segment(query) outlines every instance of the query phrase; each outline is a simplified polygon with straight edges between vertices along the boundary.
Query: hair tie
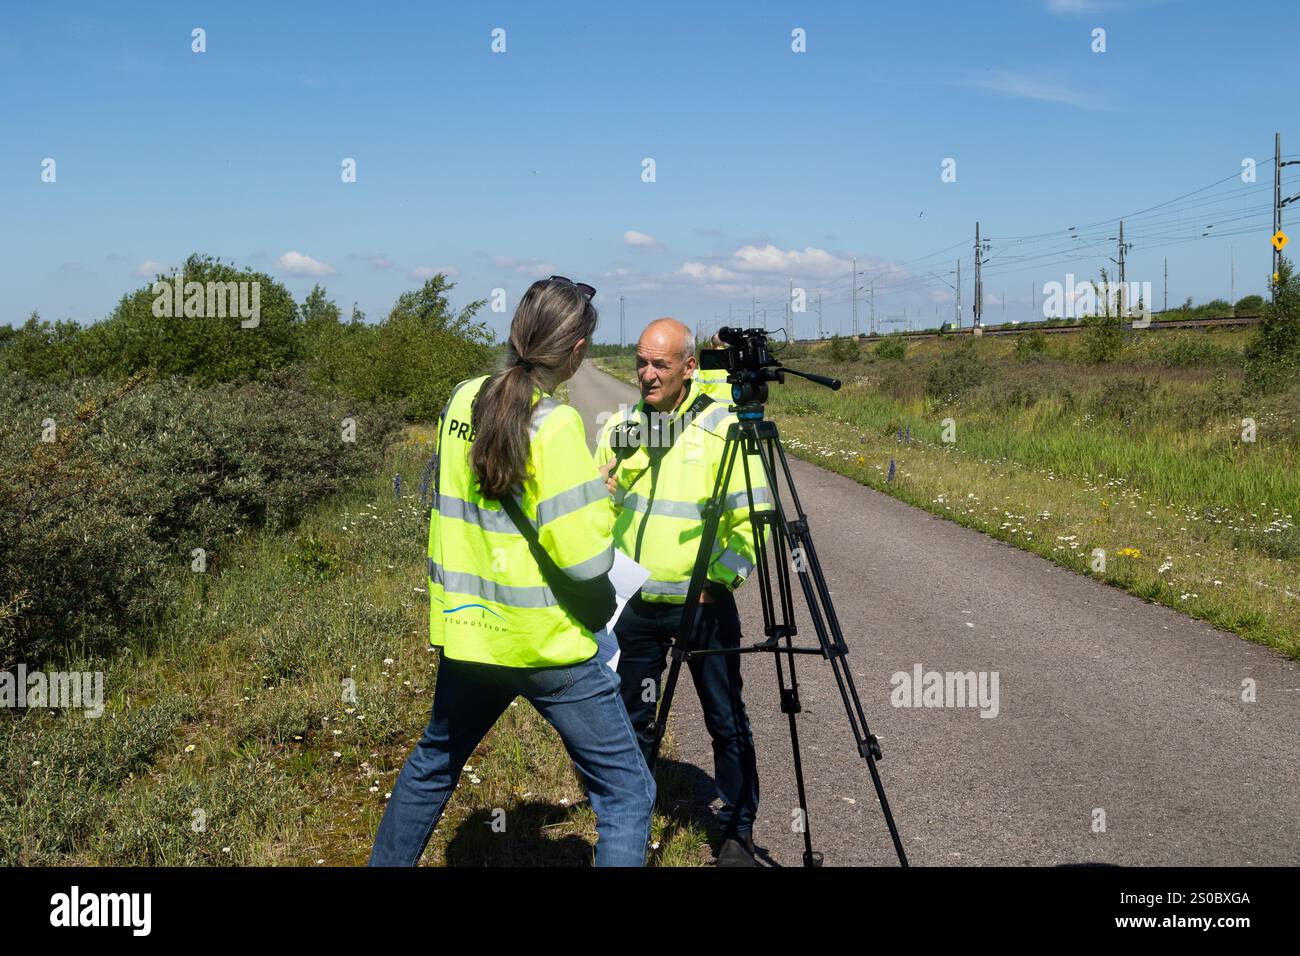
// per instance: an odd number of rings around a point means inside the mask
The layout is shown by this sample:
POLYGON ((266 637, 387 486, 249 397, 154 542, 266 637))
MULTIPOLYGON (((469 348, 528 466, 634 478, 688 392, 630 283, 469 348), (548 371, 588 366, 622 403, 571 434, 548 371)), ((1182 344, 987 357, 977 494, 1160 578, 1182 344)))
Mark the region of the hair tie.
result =
POLYGON ((534 363, 533 363, 521 356, 518 356, 516 364, 526 370, 531 372, 535 367, 534 363))

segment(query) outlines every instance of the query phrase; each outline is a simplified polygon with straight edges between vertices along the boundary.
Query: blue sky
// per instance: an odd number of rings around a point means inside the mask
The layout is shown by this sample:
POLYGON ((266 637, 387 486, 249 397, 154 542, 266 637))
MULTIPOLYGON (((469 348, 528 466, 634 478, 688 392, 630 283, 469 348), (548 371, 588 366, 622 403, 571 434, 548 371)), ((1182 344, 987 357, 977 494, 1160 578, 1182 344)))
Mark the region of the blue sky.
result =
MULTIPOLYGON (((1269 268, 1273 132, 1282 132, 1284 154, 1300 156, 1300 114, 1283 64, 1293 63, 1300 13, 1294 3, 1022 1, 997 4, 944 3, 366 4, 32 4, 0 14, 0 322, 21 323, 33 308, 49 319, 99 320, 121 296, 198 251, 270 272, 301 298, 319 281, 347 313, 354 301, 374 320, 433 270, 452 274, 458 304, 504 287, 510 309, 531 280, 556 272, 597 285, 601 340, 618 341, 619 295, 626 297, 628 336, 660 314, 710 329, 728 316, 746 322, 755 297, 771 328, 781 327, 789 283, 807 290, 808 312, 794 317, 798 335, 815 333, 817 293, 827 334, 851 326, 852 257, 858 258, 861 327, 866 328, 872 286, 878 319, 951 317, 955 263, 961 257, 965 322, 970 322, 974 221, 989 240, 984 320, 1029 319, 1045 284, 1111 266, 1115 217, 1128 214, 1129 280, 1152 281, 1158 308, 1167 255, 1170 303, 1229 295, 1229 257, 1236 259, 1236 296, 1262 291, 1269 268), (1240 182, 1243 158, 1258 161, 1256 184, 1240 182), (357 182, 340 181, 343 158, 357 160, 357 182), (206 30, 207 52, 191 52, 193 27, 206 30), (505 29, 506 52, 492 53, 492 29, 505 29), (791 51, 793 29, 806 30, 806 53, 791 51), (56 182, 40 180, 45 157, 56 160, 56 182), (956 160, 956 182, 940 181, 944 159, 956 160), (1105 53, 1092 52, 1094 28, 1105 29, 1105 53), (655 160, 655 182, 643 182, 643 159, 655 160)), ((1290 194, 1300 192, 1300 166, 1284 170, 1290 194)), ((483 314, 500 331, 510 314, 483 314)))

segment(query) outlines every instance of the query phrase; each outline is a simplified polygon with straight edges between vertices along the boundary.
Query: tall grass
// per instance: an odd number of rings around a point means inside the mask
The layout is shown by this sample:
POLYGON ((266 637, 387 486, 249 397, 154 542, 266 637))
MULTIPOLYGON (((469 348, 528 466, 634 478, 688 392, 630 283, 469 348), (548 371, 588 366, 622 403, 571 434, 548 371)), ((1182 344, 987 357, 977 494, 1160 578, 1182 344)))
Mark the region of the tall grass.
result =
MULTIPOLYGON (((429 450, 417 428, 358 489, 315 507, 294 530, 241 536, 218 574, 177 573, 180 596, 163 622, 135 638, 118 656, 79 662, 86 669, 106 669, 105 714, 96 721, 71 712, 0 716, 0 762, 9 770, 0 781, 0 864, 167 865, 364 864, 392 782, 428 719, 437 659, 429 650, 424 554, 428 518, 417 491, 429 450)), ((425 856, 425 862, 467 865, 587 863, 595 840, 594 814, 556 733, 522 700, 510 708, 474 755, 425 856), (507 814, 504 834, 489 827, 495 807, 507 814)), ((653 863, 700 866, 709 859, 705 830, 676 800, 685 784, 672 776, 661 779, 667 813, 655 815, 653 863)))

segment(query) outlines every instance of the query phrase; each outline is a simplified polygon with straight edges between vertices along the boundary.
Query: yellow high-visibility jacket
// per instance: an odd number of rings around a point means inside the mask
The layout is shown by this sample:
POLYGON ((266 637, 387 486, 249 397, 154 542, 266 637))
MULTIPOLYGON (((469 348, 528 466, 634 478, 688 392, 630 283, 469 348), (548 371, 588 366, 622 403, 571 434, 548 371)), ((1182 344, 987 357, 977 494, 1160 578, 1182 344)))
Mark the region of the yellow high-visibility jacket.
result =
MULTIPOLYGON (((601 466, 614 457, 613 447, 625 436, 624 422, 638 429, 638 449, 618 466, 614 499, 614 540, 616 547, 649 569, 651 576, 641 590, 645 601, 684 604, 704 525, 704 510, 721 468, 726 432, 736 417, 724 405, 712 402, 694 417, 688 413, 700 393, 698 384, 688 379, 688 392, 674 412, 660 415, 640 402, 632 409, 622 409, 603 427, 594 457, 601 466), (676 442, 655 461, 647 448, 676 430, 676 442)), ((707 573, 710 581, 735 589, 750 575, 755 563, 755 542, 744 475, 744 455, 738 455, 733 469, 707 573)), ((757 457, 749 456, 755 508, 763 511, 772 506, 767 484, 757 457)))
MULTIPOLYGON (((454 391, 437 430, 438 466, 428 545, 428 574, 431 605, 430 640, 455 660, 519 667, 561 666, 590 659, 598 649, 591 632, 557 602, 524 538, 497 500, 481 497, 470 463, 472 404, 487 376, 460 383, 454 391)), ((578 411, 537 390, 532 414, 529 476, 515 492, 524 514, 536 529, 540 545, 572 580, 585 581, 607 574, 614 561, 609 495, 588 454, 584 427, 578 411)))
POLYGON ((724 407, 732 404, 732 388, 727 379, 727 371, 723 369, 705 369, 701 367, 695 371, 693 379, 700 387, 702 391, 724 407))

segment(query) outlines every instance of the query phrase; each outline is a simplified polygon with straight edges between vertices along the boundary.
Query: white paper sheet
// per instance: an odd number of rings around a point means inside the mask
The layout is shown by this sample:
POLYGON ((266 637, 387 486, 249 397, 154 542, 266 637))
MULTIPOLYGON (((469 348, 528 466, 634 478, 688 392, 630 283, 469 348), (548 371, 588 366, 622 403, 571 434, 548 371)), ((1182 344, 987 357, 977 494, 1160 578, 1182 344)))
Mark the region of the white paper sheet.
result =
POLYGON ((602 657, 609 653, 609 658, 606 662, 611 669, 617 670, 618 661, 621 653, 614 633, 614 626, 623 611, 626 603, 643 585, 649 578, 650 574, 648 570, 620 551, 615 549, 614 563, 609 573, 609 578, 616 592, 616 607, 613 615, 602 630, 594 635, 600 648, 599 653, 602 657))

